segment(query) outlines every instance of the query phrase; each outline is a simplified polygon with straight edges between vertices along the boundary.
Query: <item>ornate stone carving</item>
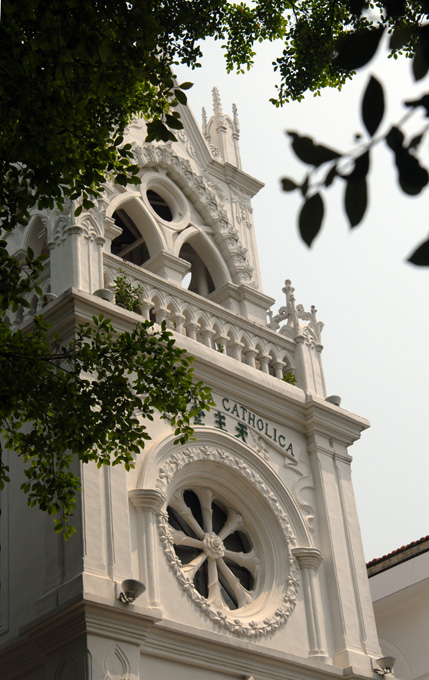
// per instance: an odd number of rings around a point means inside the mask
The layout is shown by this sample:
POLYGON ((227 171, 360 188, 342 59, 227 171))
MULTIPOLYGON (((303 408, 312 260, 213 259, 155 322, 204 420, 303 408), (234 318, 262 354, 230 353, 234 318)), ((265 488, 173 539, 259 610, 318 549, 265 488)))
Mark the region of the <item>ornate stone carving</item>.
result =
POLYGON ((286 306, 281 306, 278 311, 278 314, 273 316, 269 311, 269 318, 268 327, 282 334, 296 336, 302 334, 308 338, 313 340, 314 344, 320 344, 321 340, 321 334, 324 324, 321 322, 317 321, 317 309, 312 304, 310 312, 306 312, 302 304, 295 305, 294 289, 291 284, 291 280, 286 279, 284 288, 282 289, 286 297, 286 306), (280 328, 280 324, 287 320, 287 324, 280 328), (307 324, 301 324, 300 320, 310 322, 307 324))
MULTIPOLYGON (((223 449, 209 446, 201 447, 188 447, 174 454, 160 466, 156 487, 162 494, 166 494, 175 474, 189 464, 199 461, 212 461, 223 465, 241 474, 264 499, 268 505, 281 531, 284 540, 288 546, 288 575, 284 590, 279 600, 269 603, 251 622, 240 618, 240 609, 229 611, 221 609, 200 594, 195 588, 192 580, 186 575, 174 549, 174 541, 167 511, 163 508, 158 514, 158 531, 168 561, 180 585, 194 603, 216 624, 239 636, 250 637, 257 637, 271 633, 284 625, 295 608, 299 583, 299 569, 291 549, 296 546, 296 540, 287 517, 274 493, 257 472, 236 456, 223 449)), ((210 544, 209 549, 221 549, 211 538, 206 538, 210 544)))

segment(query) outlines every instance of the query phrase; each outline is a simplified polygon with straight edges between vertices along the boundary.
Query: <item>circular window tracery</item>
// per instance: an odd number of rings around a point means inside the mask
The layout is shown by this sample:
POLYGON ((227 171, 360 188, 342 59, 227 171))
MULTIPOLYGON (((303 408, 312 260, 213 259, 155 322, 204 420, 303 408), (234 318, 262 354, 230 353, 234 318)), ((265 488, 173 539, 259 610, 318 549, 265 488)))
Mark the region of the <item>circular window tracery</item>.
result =
POLYGON ((286 622, 294 609, 299 585, 299 569, 291 549, 296 543, 288 518, 268 483, 240 457, 220 448, 209 446, 187 447, 165 459, 160 467, 156 487, 166 498, 166 506, 158 512, 158 531, 168 561, 180 585, 194 603, 215 623, 238 635, 255 637, 273 632, 286 622))
POLYGON ((182 563, 182 571, 192 581, 197 591, 213 605, 235 610, 253 602, 253 590, 257 575, 259 561, 241 515, 234 508, 225 506, 208 488, 196 488, 175 492, 167 509, 175 553, 182 563))

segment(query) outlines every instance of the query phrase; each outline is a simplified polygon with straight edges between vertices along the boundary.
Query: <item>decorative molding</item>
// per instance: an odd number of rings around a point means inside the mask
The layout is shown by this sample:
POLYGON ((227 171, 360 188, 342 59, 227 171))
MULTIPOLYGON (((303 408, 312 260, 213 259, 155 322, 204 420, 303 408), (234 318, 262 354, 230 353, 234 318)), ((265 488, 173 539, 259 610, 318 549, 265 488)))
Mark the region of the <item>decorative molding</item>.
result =
POLYGON ((196 198, 206 210, 206 218, 213 228, 213 236, 220 249, 225 261, 231 261, 231 274, 236 284, 245 283, 250 286, 254 281, 254 271, 247 258, 247 251, 239 242, 239 234, 229 221, 227 214, 216 195, 204 178, 193 171, 190 162, 175 153, 171 144, 156 145, 152 144, 139 144, 133 141, 133 152, 138 164, 143 167, 150 167, 154 165, 168 168, 180 178, 181 185, 185 182, 190 190, 194 192, 196 198))
POLYGON ((240 619, 240 610, 224 611, 217 608, 197 591, 192 582, 185 574, 180 561, 175 552, 167 511, 162 509, 158 515, 158 531, 168 562, 180 585, 194 603, 216 624, 239 636, 248 637, 259 637, 274 632, 286 623, 295 608, 299 583, 299 569, 292 550, 297 544, 287 517, 274 493, 256 472, 243 462, 243 460, 222 449, 208 446, 200 447, 190 447, 172 455, 160 468, 156 486, 161 493, 167 495, 167 490, 175 474, 189 464, 199 461, 210 461, 224 465, 245 478, 269 506, 288 546, 288 574, 285 586, 285 592, 270 606, 275 612, 267 614, 267 606, 249 622, 240 619))
POLYGON ((129 491, 129 497, 135 508, 140 508, 144 510, 149 510, 153 512, 158 512, 161 508, 166 499, 165 494, 156 489, 133 489, 129 491))

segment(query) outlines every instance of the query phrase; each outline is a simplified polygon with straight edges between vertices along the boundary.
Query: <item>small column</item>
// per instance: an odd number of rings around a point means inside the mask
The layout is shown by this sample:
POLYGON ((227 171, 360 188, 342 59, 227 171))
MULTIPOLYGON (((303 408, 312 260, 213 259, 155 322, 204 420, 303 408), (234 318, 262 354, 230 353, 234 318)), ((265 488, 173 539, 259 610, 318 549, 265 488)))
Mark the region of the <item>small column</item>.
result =
POLYGON ((272 358, 270 355, 259 355, 258 359, 260 363, 260 370, 265 373, 269 375, 269 364, 272 358))
POLYGON ((153 309, 156 317, 156 324, 161 325, 163 321, 166 321, 168 317, 169 313, 169 309, 165 307, 158 307, 153 309))
POLYGON ((328 658, 325 650, 326 644, 322 634, 322 628, 320 622, 320 610, 321 612, 319 586, 316 572, 323 559, 319 550, 311 547, 299 547, 292 549, 293 555, 297 558, 302 575, 302 579, 306 617, 309 645, 309 656, 314 659, 324 661, 328 658))
POLYGON ((188 337, 194 340, 197 340, 197 333, 199 328, 199 324, 196 322, 189 322, 189 323, 185 325, 186 332, 187 336, 188 337))
POLYGON ((255 363, 255 359, 257 355, 257 350, 253 348, 249 348, 244 352, 246 359, 246 363, 250 366, 254 368, 256 367, 255 363))
POLYGON ((211 329, 206 328, 200 332, 203 338, 203 344, 208 347, 213 349, 213 341, 214 331, 211 329))
POLYGON ((176 333, 182 334, 186 334, 184 327, 185 318, 182 314, 178 313, 172 317, 173 329, 176 333))
POLYGON ((277 362, 273 362, 272 366, 274 370, 276 378, 281 379, 283 378, 283 369, 285 365, 285 363, 281 361, 275 361, 277 362))
POLYGON ((228 346, 229 338, 225 336, 216 336, 215 341, 216 349, 220 352, 226 355, 227 355, 227 350, 228 346), (219 349, 220 347, 224 349, 219 349))
POLYGON ((149 607, 156 609, 161 610, 161 605, 159 599, 158 577, 156 543, 156 516, 165 501, 164 495, 159 491, 155 489, 134 489, 129 492, 130 500, 138 512, 138 524, 140 556, 140 568, 139 579, 147 585, 146 595, 149 607))
POLYGON ((231 345, 232 355, 233 358, 241 362, 242 358, 242 349, 244 345, 242 343, 236 342, 238 343, 234 343, 231 345))
POLYGON ((140 301, 139 302, 142 312, 142 316, 146 322, 150 320, 150 311, 153 305, 152 301, 148 299, 144 299, 140 301))

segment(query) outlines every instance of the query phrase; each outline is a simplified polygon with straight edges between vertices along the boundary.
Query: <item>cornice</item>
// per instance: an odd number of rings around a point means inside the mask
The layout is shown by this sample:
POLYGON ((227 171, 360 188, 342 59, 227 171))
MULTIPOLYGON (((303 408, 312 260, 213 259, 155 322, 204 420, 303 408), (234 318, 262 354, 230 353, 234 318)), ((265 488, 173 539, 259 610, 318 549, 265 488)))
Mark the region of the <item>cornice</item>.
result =
POLYGON ((257 194, 265 185, 260 181, 229 163, 224 163, 211 159, 207 166, 207 169, 211 176, 218 180, 228 183, 231 183, 248 194, 251 198, 257 194))
POLYGON ((160 658, 170 659, 185 664, 235 677, 269 678, 271 680, 282 680, 286 677, 296 680, 333 680, 344 677, 344 671, 319 661, 312 660, 258 645, 247 640, 243 641, 200 630, 197 633, 195 628, 173 622, 162 622, 150 631, 141 652, 160 658))

